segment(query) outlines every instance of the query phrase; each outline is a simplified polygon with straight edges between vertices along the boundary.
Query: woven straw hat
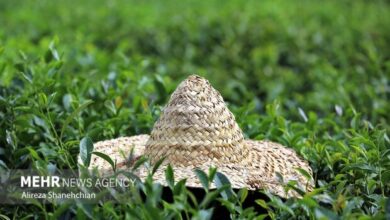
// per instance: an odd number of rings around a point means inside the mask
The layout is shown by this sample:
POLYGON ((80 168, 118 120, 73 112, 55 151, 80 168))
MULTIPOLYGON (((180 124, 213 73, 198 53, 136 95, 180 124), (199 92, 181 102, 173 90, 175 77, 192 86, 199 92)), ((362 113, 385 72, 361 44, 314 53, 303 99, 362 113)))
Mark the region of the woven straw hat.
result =
MULTIPOLYGON (((216 167, 229 178, 233 188, 265 189, 280 196, 285 197, 298 196, 292 189, 286 194, 282 182, 286 183, 291 180, 295 180, 300 188, 309 191, 313 188, 313 180, 308 180, 295 168, 301 168, 311 174, 312 172, 307 162, 301 159, 294 150, 285 147, 277 143, 266 141, 246 140, 233 115, 229 110, 219 92, 214 89, 206 79, 195 75, 191 75, 181 83, 172 95, 167 105, 156 122, 150 135, 139 135, 108 140, 95 143, 95 150, 108 155, 117 162, 117 169, 130 169, 126 166, 135 162, 127 159, 132 150, 136 159, 143 155, 147 156, 153 164, 161 158, 165 157, 163 164, 153 177, 156 181, 166 185, 164 172, 167 164, 171 164, 174 170, 175 179, 187 179, 186 185, 192 187, 201 187, 201 183, 193 171, 196 168, 201 169, 207 173, 209 167, 216 167), (282 181, 278 172, 282 177, 282 181)), ((96 168, 106 174, 111 172, 109 163, 99 157, 92 155, 90 169, 96 168)), ((147 175, 149 170, 145 167, 141 167, 135 173, 143 180, 147 175)))

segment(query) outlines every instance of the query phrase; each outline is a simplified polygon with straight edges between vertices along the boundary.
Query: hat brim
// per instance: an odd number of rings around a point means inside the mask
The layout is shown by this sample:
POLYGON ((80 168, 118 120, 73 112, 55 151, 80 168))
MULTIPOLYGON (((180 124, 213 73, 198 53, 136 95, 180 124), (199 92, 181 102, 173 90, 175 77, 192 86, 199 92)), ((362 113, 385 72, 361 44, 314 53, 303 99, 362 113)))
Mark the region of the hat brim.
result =
MULTIPOLYGON (((286 191, 283 185, 292 180, 296 181, 297 187, 305 191, 311 191, 313 185, 313 181, 306 178, 297 168, 304 169, 307 173, 311 173, 311 169, 307 162, 300 158, 293 149, 287 148, 277 143, 267 141, 245 140, 243 143, 250 149, 250 153, 244 162, 245 166, 238 164, 225 164, 217 167, 218 171, 226 175, 231 183, 232 188, 247 188, 252 190, 259 189, 267 190, 271 193, 284 197, 300 196, 293 190, 286 191)), ((124 137, 98 142, 94 144, 94 151, 100 152, 110 156, 111 160, 116 161, 116 170, 129 170, 129 167, 136 161, 129 161, 129 156, 132 151, 133 160, 135 160, 144 154, 145 147, 150 135, 137 135, 130 137, 124 137)), ((214 165, 210 163, 197 166, 188 166, 172 165, 174 172, 175 180, 187 179, 186 184, 189 187, 202 187, 201 183, 194 171, 195 168, 203 170, 207 173, 209 167, 214 165)), ((112 175, 113 171, 110 164, 102 158, 92 154, 89 169, 97 169, 102 176, 112 175)), ((153 175, 153 179, 163 185, 167 185, 165 179, 165 169, 166 165, 162 165, 153 175)), ((149 171, 146 167, 142 166, 135 171, 137 175, 142 181, 148 175, 149 171)), ((215 188, 214 183, 209 188, 215 188)))

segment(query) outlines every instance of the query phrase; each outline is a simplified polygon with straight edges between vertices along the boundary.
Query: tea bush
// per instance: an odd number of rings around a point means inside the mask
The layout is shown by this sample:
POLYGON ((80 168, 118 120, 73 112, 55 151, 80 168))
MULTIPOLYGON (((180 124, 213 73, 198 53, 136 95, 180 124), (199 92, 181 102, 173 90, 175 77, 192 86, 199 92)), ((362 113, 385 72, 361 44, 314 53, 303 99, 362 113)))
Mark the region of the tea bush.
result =
POLYGON ((135 219, 186 218, 205 219, 218 214, 217 207, 222 207, 235 219, 269 218, 276 219, 300 218, 323 219, 383 219, 390 216, 390 141, 389 137, 390 87, 390 7, 387 1, 245 1, 213 1, 165 2, 109 1, 17 1, 0 1, 0 164, 3 169, 46 169, 51 166, 60 169, 77 169, 77 157, 80 139, 88 136, 94 141, 149 132, 169 97, 180 81, 190 74, 196 73, 209 79, 212 85, 221 92, 247 138, 273 140, 295 149, 302 157, 309 161, 314 173, 315 190, 304 194, 302 198, 285 200, 265 192, 256 195, 244 189, 235 192, 225 186, 215 191, 200 191, 205 197, 197 199, 197 193, 183 186, 184 182, 178 180, 168 189, 149 180, 136 186, 120 204, 109 202, 93 205, 80 203, 68 204, 37 204, 0 207, 1 218, 122 218, 135 219), (172 194, 168 199, 161 195, 164 190, 172 194))

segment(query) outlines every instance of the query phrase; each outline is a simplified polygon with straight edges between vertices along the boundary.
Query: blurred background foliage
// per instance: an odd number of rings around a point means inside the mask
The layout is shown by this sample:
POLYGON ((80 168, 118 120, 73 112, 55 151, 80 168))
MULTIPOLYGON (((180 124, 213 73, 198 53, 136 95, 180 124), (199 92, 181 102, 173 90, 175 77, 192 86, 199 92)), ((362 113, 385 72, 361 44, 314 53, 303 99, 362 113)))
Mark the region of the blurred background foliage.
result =
MULTIPOLYGON (((194 73, 204 76, 221 92, 247 137, 274 140, 293 148, 310 162, 319 191, 307 196, 296 205, 290 201, 265 204, 269 217, 290 218, 291 214, 287 207, 308 217, 340 217, 349 218, 373 216, 384 219, 385 199, 389 196, 390 168, 389 112, 390 82, 390 7, 386 1, 289 1, 285 0, 267 1, 126 1, 122 0, 60 1, 39 0, 27 1, 0 1, 0 165, 4 168, 32 168, 53 166, 60 168, 77 168, 76 158, 81 137, 90 136, 94 141, 149 132, 172 91, 187 76, 194 73)), ((14 208, 0 209, 5 214, 14 213, 14 208)), ((105 211, 95 207, 94 215, 105 211)), ((28 206, 19 209, 30 210, 28 206)))

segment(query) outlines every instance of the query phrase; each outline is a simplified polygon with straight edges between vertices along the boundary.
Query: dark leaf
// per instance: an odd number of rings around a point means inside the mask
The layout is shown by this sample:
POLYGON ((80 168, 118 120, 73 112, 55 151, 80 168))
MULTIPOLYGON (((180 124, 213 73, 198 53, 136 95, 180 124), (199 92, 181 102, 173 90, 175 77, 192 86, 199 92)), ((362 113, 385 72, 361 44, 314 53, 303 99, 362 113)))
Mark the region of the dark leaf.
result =
POLYGON ((114 161, 107 155, 103 153, 95 151, 91 153, 103 159, 109 163, 114 171, 116 171, 116 165, 114 161))
POLYGON ((160 158, 154 165, 152 170, 152 174, 154 174, 159 168, 165 159, 164 157, 160 158))
POLYGON ((92 140, 88 137, 84 137, 80 142, 79 147, 80 153, 80 157, 82 161, 84 166, 89 167, 90 162, 91 158, 91 155, 94 147, 93 144, 92 140))
POLYGON ((209 188, 209 182, 208 177, 206 173, 199 169, 195 169, 194 171, 197 176, 199 179, 203 187, 207 192, 209 188))
POLYGON ((133 172, 135 170, 145 163, 148 159, 146 157, 142 156, 136 160, 132 168, 133 172))
POLYGON ((174 173, 172 168, 171 165, 168 165, 165 171, 165 175, 168 186, 172 189, 174 188, 174 173))

